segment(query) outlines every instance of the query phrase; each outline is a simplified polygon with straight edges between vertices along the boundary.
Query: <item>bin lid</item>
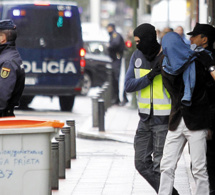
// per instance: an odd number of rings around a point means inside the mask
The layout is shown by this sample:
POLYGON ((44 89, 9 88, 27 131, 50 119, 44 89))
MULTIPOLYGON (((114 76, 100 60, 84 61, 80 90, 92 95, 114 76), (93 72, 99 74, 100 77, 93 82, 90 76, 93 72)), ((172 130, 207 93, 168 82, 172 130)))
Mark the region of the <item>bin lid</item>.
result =
POLYGON ((4 117, 0 119, 0 129, 6 129, 23 128, 41 127, 45 127, 62 128, 64 125, 64 123, 57 120, 48 120, 35 118, 25 117, 4 117))

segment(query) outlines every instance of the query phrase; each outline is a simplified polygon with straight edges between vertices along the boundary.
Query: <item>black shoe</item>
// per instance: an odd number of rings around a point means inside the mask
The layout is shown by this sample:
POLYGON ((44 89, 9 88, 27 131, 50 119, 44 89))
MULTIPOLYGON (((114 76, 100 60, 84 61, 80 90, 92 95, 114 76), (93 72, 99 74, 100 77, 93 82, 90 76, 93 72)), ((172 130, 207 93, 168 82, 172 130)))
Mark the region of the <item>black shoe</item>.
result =
POLYGON ((179 195, 178 191, 174 188, 173 187, 172 195, 179 195))
POLYGON ((126 99, 127 100, 123 100, 120 104, 120 106, 124 106, 127 102, 128 104, 128 100, 126 99))
POLYGON ((112 105, 119 105, 120 104, 120 100, 118 99, 114 100, 112 100, 112 105))

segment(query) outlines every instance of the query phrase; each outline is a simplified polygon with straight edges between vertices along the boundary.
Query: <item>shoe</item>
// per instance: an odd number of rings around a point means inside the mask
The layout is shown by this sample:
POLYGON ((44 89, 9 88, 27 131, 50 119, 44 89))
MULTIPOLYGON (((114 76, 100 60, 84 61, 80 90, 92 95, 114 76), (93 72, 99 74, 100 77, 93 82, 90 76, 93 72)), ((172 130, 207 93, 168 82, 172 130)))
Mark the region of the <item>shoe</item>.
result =
POLYGON ((174 188, 173 189, 172 195, 179 195, 178 191, 174 188))
POLYGON ((118 99, 114 100, 113 99, 111 103, 113 104, 111 105, 119 105, 120 104, 120 100, 118 99))
POLYGON ((127 102, 128 104, 128 100, 126 99, 127 100, 123 100, 120 104, 120 106, 124 106, 127 102))

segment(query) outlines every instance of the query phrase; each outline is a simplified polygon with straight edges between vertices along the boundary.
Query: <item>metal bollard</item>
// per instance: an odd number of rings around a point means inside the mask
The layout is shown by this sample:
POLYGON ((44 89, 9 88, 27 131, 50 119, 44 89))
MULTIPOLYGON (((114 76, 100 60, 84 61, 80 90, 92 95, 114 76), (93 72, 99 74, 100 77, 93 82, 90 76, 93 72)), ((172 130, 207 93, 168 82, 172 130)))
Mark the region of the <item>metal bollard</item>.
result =
POLYGON ((54 190, 58 190, 59 186, 59 143, 54 137, 51 141, 51 189, 54 190))
POLYGON ((61 179, 65 179, 65 171, 66 167, 65 164, 66 166, 65 159, 66 161, 65 156, 65 135, 60 131, 59 135, 55 138, 58 142, 59 140, 59 178, 61 179))
POLYGON ((71 145, 71 159, 76 159, 76 137, 75 124, 75 120, 67 120, 66 123, 69 127, 70 125, 70 135, 71 143, 70 141, 71 145))
POLYGON ((66 168, 71 168, 71 141, 70 136, 71 138, 70 133, 70 127, 64 127, 60 130, 65 134, 65 151, 66 165, 65 164, 66 168))
POLYGON ((98 102, 98 112, 99 126, 99 131, 105 131, 104 125, 105 127, 104 120, 104 113, 105 115, 104 106, 104 100, 103 99, 99 99, 98 102))
POLYGON ((107 64, 106 66, 108 77, 109 88, 110 102, 110 107, 112 104, 111 103, 113 91, 112 82, 112 65, 111 64, 107 64))
POLYGON ((101 100, 102 98, 105 102, 105 91, 102 87, 100 90, 101 95, 100 96, 101 100))
POLYGON ((100 89, 98 93, 97 92, 98 97, 102 99, 103 97, 103 90, 100 89))
POLYGON ((106 113, 108 106, 108 87, 104 84, 102 88, 104 91, 104 109, 106 113))
POLYGON ((107 102, 107 107, 108 109, 111 105, 111 98, 112 100, 111 95, 110 93, 111 93, 110 89, 111 91, 109 82, 105 82, 105 86, 107 87, 107 92, 106 96, 107 102))
POLYGON ((93 127, 98 127, 98 96, 94 96, 93 98, 92 96, 92 109, 93 123, 93 127))

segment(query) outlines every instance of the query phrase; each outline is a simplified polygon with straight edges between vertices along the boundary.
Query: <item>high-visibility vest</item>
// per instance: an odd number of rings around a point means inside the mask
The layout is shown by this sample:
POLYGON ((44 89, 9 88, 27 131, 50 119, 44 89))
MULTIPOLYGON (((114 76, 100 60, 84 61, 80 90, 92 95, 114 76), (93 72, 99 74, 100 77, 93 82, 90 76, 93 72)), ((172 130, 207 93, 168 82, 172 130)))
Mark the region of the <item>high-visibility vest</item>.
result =
MULTIPOLYGON (((137 92, 137 99, 139 112, 142 113, 146 114, 150 114, 151 105, 153 104, 153 114, 157 116, 165 116, 170 114, 171 107, 171 103, 170 96, 168 92, 165 88, 162 81, 162 77, 160 73, 159 75, 155 76, 151 85, 149 85, 146 87, 137 92)), ((146 69, 134 69, 135 73, 135 78, 140 78, 144 76, 150 72, 152 70, 146 69)))

